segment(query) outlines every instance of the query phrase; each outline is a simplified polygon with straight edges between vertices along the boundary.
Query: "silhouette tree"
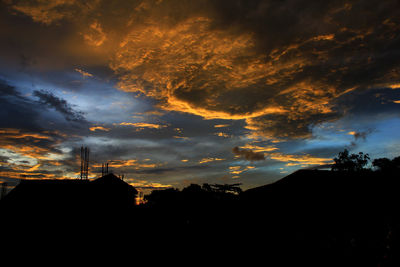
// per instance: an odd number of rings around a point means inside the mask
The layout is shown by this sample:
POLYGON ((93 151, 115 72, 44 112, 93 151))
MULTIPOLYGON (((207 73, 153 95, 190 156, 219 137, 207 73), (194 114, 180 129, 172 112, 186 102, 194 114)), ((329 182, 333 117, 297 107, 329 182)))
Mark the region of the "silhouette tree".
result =
POLYGON ((392 172, 400 169, 400 157, 397 157, 391 160, 387 158, 380 158, 373 160, 372 165, 378 169, 380 171, 388 172, 392 172))
POLYGON ((213 190, 210 184, 206 183, 205 182, 202 186, 202 189, 207 192, 213 192, 213 190))
POLYGON ((215 192, 227 194, 239 194, 243 191, 242 190, 239 186, 242 184, 240 183, 236 183, 238 184, 215 184, 211 186, 213 187, 215 192))
POLYGON ((382 171, 386 171, 392 169, 392 161, 390 159, 386 158, 378 158, 373 160, 372 165, 378 169, 378 170, 382 171))
POLYGON ((334 158, 335 163, 332 165, 331 170, 334 171, 347 171, 352 172, 364 170, 370 159, 369 155, 362 152, 360 152, 357 154, 349 154, 349 152, 346 148, 343 152, 339 152, 338 157, 334 158))

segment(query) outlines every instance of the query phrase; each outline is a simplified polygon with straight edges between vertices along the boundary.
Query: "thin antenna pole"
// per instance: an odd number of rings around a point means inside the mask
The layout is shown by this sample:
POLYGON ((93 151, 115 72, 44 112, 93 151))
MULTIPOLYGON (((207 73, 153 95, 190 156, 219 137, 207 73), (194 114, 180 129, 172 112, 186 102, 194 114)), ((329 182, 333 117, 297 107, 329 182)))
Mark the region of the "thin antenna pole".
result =
POLYGON ((81 171, 80 178, 83 179, 84 162, 84 150, 82 145, 81 148, 81 171))
POLYGON ((86 167, 87 151, 87 147, 84 147, 84 154, 83 169, 83 177, 85 180, 86 172, 86 167))
POLYGON ((86 165, 86 179, 88 179, 88 175, 89 165, 89 158, 90 150, 91 149, 87 148, 87 152, 86 165))

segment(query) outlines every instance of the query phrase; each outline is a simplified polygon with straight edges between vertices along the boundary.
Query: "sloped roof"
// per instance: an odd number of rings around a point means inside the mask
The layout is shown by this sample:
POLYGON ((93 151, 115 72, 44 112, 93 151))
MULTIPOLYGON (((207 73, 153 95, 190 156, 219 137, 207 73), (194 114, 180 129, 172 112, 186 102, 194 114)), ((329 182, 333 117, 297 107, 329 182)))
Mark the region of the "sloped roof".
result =
POLYGON ((113 174, 108 174, 93 181, 76 179, 72 180, 43 180, 39 179, 23 180, 12 190, 4 197, 0 203, 5 206, 26 207, 35 207, 52 208, 80 206, 96 206, 110 202, 114 205, 126 205, 132 202, 133 205, 135 196, 138 192, 134 187, 123 181, 113 174))
POLYGON ((105 175, 91 182, 92 184, 97 185, 111 186, 118 187, 129 187, 133 189, 135 194, 137 194, 138 193, 136 189, 132 186, 122 180, 112 173, 105 175))

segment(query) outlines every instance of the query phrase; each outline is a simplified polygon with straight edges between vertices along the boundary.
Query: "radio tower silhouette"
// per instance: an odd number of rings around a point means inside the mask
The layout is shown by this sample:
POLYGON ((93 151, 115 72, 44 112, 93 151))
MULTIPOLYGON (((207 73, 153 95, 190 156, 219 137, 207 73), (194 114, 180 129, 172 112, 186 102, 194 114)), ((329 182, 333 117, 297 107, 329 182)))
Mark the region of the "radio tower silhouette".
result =
POLYGON ((89 155, 90 151, 89 148, 81 146, 81 173, 80 178, 83 179, 88 179, 89 160, 89 155))

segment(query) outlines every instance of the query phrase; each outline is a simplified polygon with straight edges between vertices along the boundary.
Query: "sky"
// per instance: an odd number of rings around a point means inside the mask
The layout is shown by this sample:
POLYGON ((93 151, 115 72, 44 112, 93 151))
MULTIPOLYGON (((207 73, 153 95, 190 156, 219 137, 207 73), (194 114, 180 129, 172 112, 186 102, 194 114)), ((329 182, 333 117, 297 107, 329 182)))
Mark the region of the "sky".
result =
POLYGON ((74 179, 80 176, 80 146, 90 147, 90 180, 100 176, 102 163, 108 162, 110 170, 135 187, 145 190, 160 189, 170 187, 181 188, 193 183, 241 183, 243 189, 269 184, 299 169, 328 167, 338 152, 348 149, 352 153, 365 152, 372 158, 400 156, 400 3, 395 0, 326 1, 304 0, 97 0, 89 1, 67 0, 0 0, 0 180, 13 186, 21 179, 74 179))

